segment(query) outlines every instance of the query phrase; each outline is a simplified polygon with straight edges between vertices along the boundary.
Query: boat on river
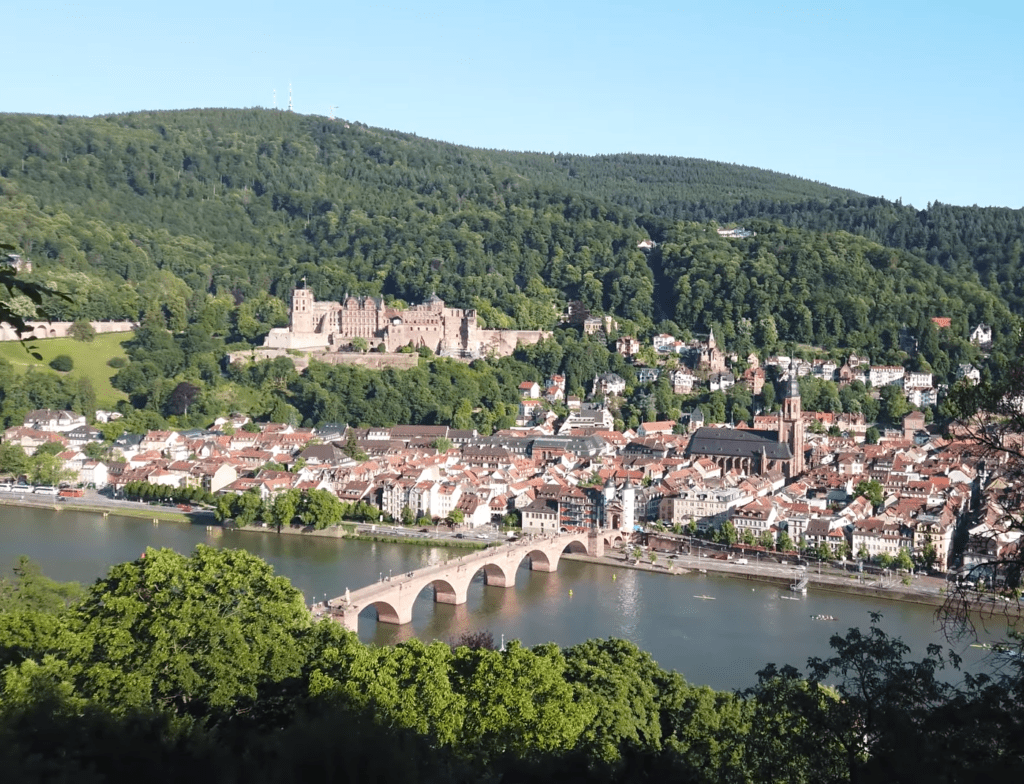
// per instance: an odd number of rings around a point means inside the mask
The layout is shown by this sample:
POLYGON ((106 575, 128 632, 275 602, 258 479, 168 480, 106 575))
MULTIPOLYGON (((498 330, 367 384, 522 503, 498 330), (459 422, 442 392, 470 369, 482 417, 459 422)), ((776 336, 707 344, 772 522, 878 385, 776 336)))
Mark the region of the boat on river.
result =
POLYGON ((704 600, 715 600, 715 597, 713 597, 705 595, 695 595, 694 598, 696 598, 704 600))
POLYGON ((780 595, 780 599, 781 598, 786 600, 799 601, 801 600, 797 597, 785 595, 780 595))
POLYGON ((837 619, 836 617, 829 615, 819 614, 810 616, 812 620, 825 621, 836 621, 837 619))

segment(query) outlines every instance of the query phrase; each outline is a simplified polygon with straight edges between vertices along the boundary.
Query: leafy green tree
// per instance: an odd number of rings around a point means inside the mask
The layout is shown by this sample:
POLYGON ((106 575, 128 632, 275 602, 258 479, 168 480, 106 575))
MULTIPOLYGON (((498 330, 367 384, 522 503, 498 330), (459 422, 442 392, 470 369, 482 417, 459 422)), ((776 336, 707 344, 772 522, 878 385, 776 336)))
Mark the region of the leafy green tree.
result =
POLYGON ((777 545, 777 549, 782 552, 789 552, 794 550, 794 545, 788 533, 784 531, 780 533, 777 545))
POLYGON ((619 763, 625 750, 656 750, 661 748, 663 730, 661 712, 664 686, 666 692, 672 677, 660 669, 649 654, 642 651, 634 644, 623 639, 591 640, 564 650, 566 677, 580 695, 580 701, 593 709, 593 718, 586 726, 581 741, 591 759, 607 764, 619 763))
POLYGON ((55 357, 49 362, 49 366, 55 370, 62 372, 70 372, 74 367, 74 361, 69 355, 62 354, 55 357))
POLYGON ((911 411, 913 407, 907 400, 903 391, 898 385, 886 385, 880 391, 881 415, 891 424, 896 425, 902 421, 903 417, 911 411))
MULTIPOLYGON (((8 298, 0 302, 0 321, 10 324, 18 335, 27 335, 32 332, 25 319, 37 318, 44 321, 50 321, 54 319, 53 311, 58 299, 70 304, 71 299, 67 294, 56 290, 38 282, 27 280, 24 276, 19 277, 16 270, 6 265, 0 272, 0 285, 7 290, 8 298), (27 308, 21 309, 11 304, 11 298, 22 298, 28 301, 27 308)), ((0 242, 0 251, 6 256, 16 250, 15 246, 5 242, 0 242)), ((26 347, 26 351, 37 360, 42 360, 42 356, 22 340, 22 345, 26 347)))
POLYGON ((900 549, 894 562, 897 568, 907 571, 913 570, 914 564, 909 554, 905 548, 900 548, 900 549))
POLYGON ((24 611, 54 615, 60 615, 83 596, 84 590, 80 584, 75 582, 59 583, 43 575, 40 565, 25 556, 19 556, 12 568, 14 579, 0 578, 0 613, 24 611))
POLYGON ((335 495, 326 490, 313 489, 305 493, 301 504, 299 513, 305 524, 319 530, 339 522, 342 516, 342 508, 341 503, 335 495))
POLYGON ((926 569, 930 569, 933 567, 938 557, 937 549, 931 540, 930 536, 926 536, 924 544, 922 548, 921 560, 926 569))
POLYGON ((68 480, 74 477, 74 472, 65 468, 62 460, 55 455, 46 452, 38 453, 31 458, 28 470, 29 483, 36 485, 57 486, 63 481, 68 480))
POLYGON ((947 741, 944 732, 930 732, 929 725, 934 719, 933 707, 948 702, 953 698, 953 687, 948 679, 938 674, 949 664, 938 646, 930 645, 926 657, 916 662, 904 661, 911 649, 897 638, 889 637, 876 625, 881 616, 872 613, 873 625, 866 633, 855 627, 844 636, 834 635, 829 642, 836 655, 826 659, 814 657, 808 660, 808 693, 790 702, 790 708, 814 727, 819 742, 839 748, 834 757, 841 766, 842 780, 859 781, 874 780, 883 775, 899 780, 918 777, 921 760, 942 757, 940 749, 947 741))
POLYGON ((272 502, 269 515, 270 521, 280 531, 283 527, 288 526, 297 515, 301 501, 301 493, 297 490, 291 489, 277 495, 272 502))
POLYGON ((214 514, 218 522, 223 522, 230 519, 234 516, 237 496, 233 494, 228 493, 218 496, 216 507, 214 514))
POLYGON ((107 577, 97 582, 74 612, 85 646, 68 657, 78 671, 82 692, 117 710, 159 703, 178 711, 202 715, 205 711, 242 713, 251 706, 264 686, 298 675, 304 660, 303 636, 310 626, 310 617, 300 594, 286 578, 275 576, 270 565, 243 550, 215 549, 200 544, 189 558, 168 550, 148 549, 139 560, 113 567, 107 577))
POLYGON ((0 444, 0 472, 18 477, 27 472, 30 462, 30 458, 19 445, 9 441, 0 444))
POLYGON ((735 544, 738 538, 738 534, 734 525, 731 520, 726 520, 718 530, 716 538, 717 541, 731 546, 735 544))
POLYGON ((251 524, 262 517, 264 513, 264 504, 257 490, 249 490, 236 496, 232 511, 235 524, 241 528, 251 524))
POLYGON ((358 461, 365 461, 368 457, 366 453, 360 448, 356 439, 354 431, 349 429, 345 444, 342 448, 342 452, 352 459, 358 461))
POLYGON ((96 336, 96 330, 88 320, 79 319, 72 324, 68 332, 69 336, 76 340, 83 342, 91 342, 95 340, 96 336))
POLYGON ((574 689, 565 678, 566 660, 556 645, 548 644, 526 649, 513 639, 502 651, 472 650, 460 647, 454 654, 453 689, 464 697, 466 704, 459 744, 461 751, 482 762, 493 761, 507 754, 526 757, 573 748, 594 717, 594 708, 575 700, 574 689))
POLYGON ((877 444, 880 439, 880 433, 876 427, 872 426, 867 428, 865 436, 866 443, 871 444, 877 444))
POLYGON ((847 780, 842 745, 833 738, 822 737, 814 723, 820 715, 828 713, 837 697, 833 691, 809 682, 794 667, 769 665, 758 672, 758 685, 742 692, 749 715, 749 729, 742 738, 744 774, 753 781, 827 782, 847 780))
POLYGON ((876 479, 860 481, 854 489, 854 496, 863 496, 867 498, 875 509, 881 506, 884 500, 883 489, 880 482, 876 479))

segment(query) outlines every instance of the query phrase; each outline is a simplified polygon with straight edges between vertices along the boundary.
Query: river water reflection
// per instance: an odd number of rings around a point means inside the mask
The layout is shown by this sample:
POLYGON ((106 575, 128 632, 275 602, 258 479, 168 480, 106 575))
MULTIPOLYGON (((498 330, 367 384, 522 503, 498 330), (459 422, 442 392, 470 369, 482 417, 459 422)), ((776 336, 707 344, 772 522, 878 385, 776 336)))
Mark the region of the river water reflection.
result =
MULTIPOLYGON (((568 646, 594 637, 624 637, 651 653, 663 668, 679 670, 690 682, 727 690, 754 685, 757 670, 769 662, 804 667, 808 656, 829 656, 828 636, 852 626, 868 627, 870 610, 884 613, 883 629, 900 635, 920 657, 930 642, 943 643, 931 608, 851 595, 816 593, 812 587, 806 597, 794 602, 776 587, 709 575, 672 576, 563 560, 553 574, 520 569, 514 589, 485 586, 478 575, 463 606, 435 604, 426 590, 416 602, 412 624, 401 627, 378 624, 370 611, 359 618, 359 636, 365 643, 388 644, 410 638, 450 640, 467 631, 490 630, 496 640, 518 638, 528 645, 551 641, 568 646), (836 622, 814 621, 811 615, 834 615, 836 622)), ((177 523, 155 523, 110 515, 2 507, 0 511, 0 561, 5 571, 19 554, 29 555, 53 578, 89 583, 103 575, 112 564, 137 558, 147 547, 168 547, 187 555, 198 543, 244 548, 267 560, 312 602, 353 590, 390 574, 402 573, 458 555, 459 550, 234 531, 177 523)), ((960 646, 969 664, 981 661, 983 651, 960 646)))

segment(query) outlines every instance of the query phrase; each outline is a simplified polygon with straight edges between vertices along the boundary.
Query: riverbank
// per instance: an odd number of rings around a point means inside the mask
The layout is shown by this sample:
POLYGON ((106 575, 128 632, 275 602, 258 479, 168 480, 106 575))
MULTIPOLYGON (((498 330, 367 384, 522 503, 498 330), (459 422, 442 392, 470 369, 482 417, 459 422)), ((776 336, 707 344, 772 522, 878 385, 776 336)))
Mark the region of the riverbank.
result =
POLYGON ((493 545, 497 540, 480 541, 456 538, 454 534, 446 535, 436 533, 430 536, 404 529, 389 529, 385 531, 371 531, 371 526, 354 523, 345 523, 318 530, 311 530, 301 527, 282 528, 279 532, 276 527, 257 525, 241 527, 224 526, 216 520, 213 511, 200 509, 190 512, 182 512, 176 507, 108 498, 93 490, 86 497, 58 501, 59 497, 24 494, 0 496, 0 506, 14 506, 24 508, 44 509, 58 513, 68 511, 95 513, 103 516, 114 515, 157 522, 172 522, 221 528, 225 531, 232 531, 331 538, 343 538, 351 540, 424 546, 469 549, 474 550, 493 545), (345 526, 354 529, 353 533, 346 531, 345 526))
POLYGON ((0 497, 0 506, 12 506, 24 508, 44 509, 55 512, 74 511, 100 514, 105 517, 112 514, 120 516, 164 522, 216 525, 212 512, 197 512, 185 513, 169 507, 143 505, 133 502, 120 503, 106 499, 105 503, 79 499, 72 501, 58 501, 57 497, 47 496, 20 496, 12 498, 0 497))
POLYGON ((598 557, 574 553, 564 553, 563 558, 614 567, 671 575, 691 574, 701 570, 730 578, 770 584, 787 589, 796 581, 797 576, 807 574, 809 590, 858 595, 936 607, 943 606, 947 595, 939 590, 945 586, 933 578, 915 578, 919 581, 931 580, 941 585, 923 584, 911 587, 900 584, 884 586, 856 579, 858 575, 824 575, 764 565, 738 564, 734 561, 725 562, 714 559, 692 559, 695 563, 681 563, 682 559, 659 558, 654 564, 632 561, 626 554, 616 553, 598 557))
POLYGON ((341 524, 317 530, 295 527, 282 528, 279 532, 276 527, 255 525, 240 528, 230 527, 224 530, 236 532, 245 532, 306 537, 314 537, 397 544, 431 547, 446 547, 478 550, 490 546, 490 542, 480 542, 450 537, 439 537, 421 538, 410 533, 406 535, 360 531, 349 533, 341 524))

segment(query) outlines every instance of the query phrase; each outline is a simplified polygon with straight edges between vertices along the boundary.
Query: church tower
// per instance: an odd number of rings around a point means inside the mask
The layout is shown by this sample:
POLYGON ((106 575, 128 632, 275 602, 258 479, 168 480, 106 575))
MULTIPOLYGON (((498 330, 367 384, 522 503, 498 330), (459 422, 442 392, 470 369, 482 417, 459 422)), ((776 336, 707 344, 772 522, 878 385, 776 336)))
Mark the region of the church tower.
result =
POLYGON ((779 418, 779 442, 788 443, 792 454, 788 475, 791 478, 804 472, 804 430, 799 383, 795 371, 791 371, 779 418))
POLYGON ((312 291, 305 286, 305 280, 303 280, 302 287, 296 287, 293 293, 291 320, 291 332, 296 333, 314 333, 314 319, 313 312, 314 300, 312 291))

